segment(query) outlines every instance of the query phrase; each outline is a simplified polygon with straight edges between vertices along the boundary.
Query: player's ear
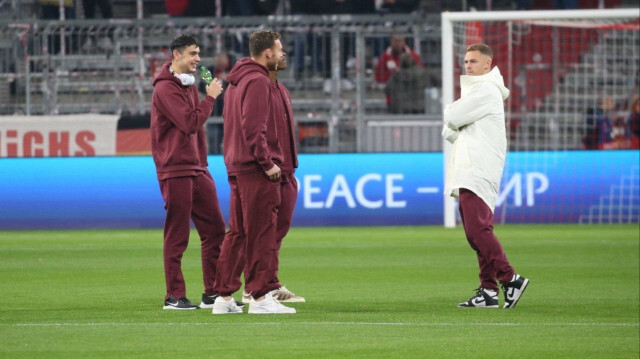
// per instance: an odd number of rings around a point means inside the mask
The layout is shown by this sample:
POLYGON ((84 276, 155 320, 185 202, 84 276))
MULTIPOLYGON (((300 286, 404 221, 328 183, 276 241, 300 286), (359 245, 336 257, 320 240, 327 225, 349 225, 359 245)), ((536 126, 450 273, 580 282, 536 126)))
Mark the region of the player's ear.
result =
POLYGON ((270 48, 265 50, 265 56, 267 59, 271 59, 272 55, 273 57, 272 50, 270 48))

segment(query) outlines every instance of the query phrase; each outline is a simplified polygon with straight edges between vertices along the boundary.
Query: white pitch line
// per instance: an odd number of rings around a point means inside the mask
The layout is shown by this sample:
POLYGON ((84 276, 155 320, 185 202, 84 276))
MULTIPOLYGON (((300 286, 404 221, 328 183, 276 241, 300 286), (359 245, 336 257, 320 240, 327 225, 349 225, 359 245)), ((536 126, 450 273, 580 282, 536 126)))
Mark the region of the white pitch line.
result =
MULTIPOLYGON (((467 326, 480 327, 487 326, 492 327, 515 326, 582 326, 586 327, 593 326, 599 327, 610 326, 640 326, 640 323, 601 323, 597 322, 593 323, 496 323, 420 323, 398 322, 267 322, 249 323, 245 322, 243 323, 225 323, 225 325, 320 325, 375 326, 422 326, 426 327, 467 326)), ((201 323, 202 322, 190 323, 186 322, 174 323, 112 323, 28 323, 0 324, 0 327, 4 326, 23 327, 53 327, 74 326, 83 327, 116 326, 174 326, 178 325, 189 326, 200 326, 219 325, 219 322, 201 323)))
POLYGON ((418 187, 417 190, 418 193, 425 194, 439 193, 439 188, 437 187, 418 187))

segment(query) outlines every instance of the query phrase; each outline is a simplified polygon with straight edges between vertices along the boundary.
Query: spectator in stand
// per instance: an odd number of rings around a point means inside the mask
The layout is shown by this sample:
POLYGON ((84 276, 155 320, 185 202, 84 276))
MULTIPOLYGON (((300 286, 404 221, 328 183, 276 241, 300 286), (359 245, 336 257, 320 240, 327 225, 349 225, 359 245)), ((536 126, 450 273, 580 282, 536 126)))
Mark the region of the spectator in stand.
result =
POLYGON ((189 5, 189 0, 165 0, 165 7, 167 14, 173 17, 177 17, 184 16, 187 8, 189 5))
POLYGON ((375 80, 380 83, 386 83, 389 79, 392 73, 394 73, 398 71, 400 67, 400 55, 404 53, 411 54, 417 64, 423 67, 421 57, 407 45, 405 37, 398 34, 393 34, 391 37, 391 41, 390 46, 379 56, 375 71, 375 80))
POLYGON ((632 103, 630 107, 630 113, 627 119, 626 126, 625 135, 630 136, 640 137, 640 97, 636 97, 632 103))
MULTIPOLYGON (((420 67, 424 67, 420 56, 407 45, 405 37, 398 34, 392 34, 390 41, 391 41, 390 45, 379 57, 375 69, 375 80, 379 83, 387 83, 392 74, 398 71, 400 67, 400 55, 406 53, 411 55, 414 59, 416 64, 419 64, 420 67)), ((387 106, 391 107, 391 98, 387 94, 387 106)))
POLYGON ((165 0, 165 7, 167 14, 173 17, 212 17, 216 15, 215 1, 205 0, 165 0))
MULTIPOLYGON (((400 14, 406 14, 418 11, 429 13, 437 13, 441 12, 441 2, 436 2, 429 0, 422 1, 420 0, 375 0, 375 6, 376 12, 383 14, 387 13, 400 14)), ((389 39, 377 38, 373 40, 373 52, 376 56, 382 52, 382 49, 387 48, 389 44, 389 39)))
POLYGON ((605 96, 600 103, 598 108, 595 109, 591 108, 587 110, 586 125, 586 132, 583 138, 583 144, 585 149, 592 150, 598 150, 602 144, 613 141, 613 122, 610 116, 611 112, 615 107, 613 99, 609 96, 605 96))
POLYGON ((392 74, 385 88, 385 93, 390 97, 390 103, 389 112, 399 114, 416 114, 425 113, 425 93, 424 89, 429 85, 429 77, 425 69, 417 65, 412 55, 408 53, 404 53, 400 55, 400 70, 392 74))

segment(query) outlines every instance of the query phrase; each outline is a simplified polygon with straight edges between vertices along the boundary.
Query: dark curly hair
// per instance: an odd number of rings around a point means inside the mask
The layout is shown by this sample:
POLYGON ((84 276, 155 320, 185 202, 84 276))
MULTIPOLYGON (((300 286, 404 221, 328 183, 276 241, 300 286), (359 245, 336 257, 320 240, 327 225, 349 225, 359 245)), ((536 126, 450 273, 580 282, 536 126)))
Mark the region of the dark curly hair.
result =
POLYGON ((190 35, 184 35, 184 34, 177 37, 171 42, 170 50, 172 54, 174 50, 178 50, 178 52, 182 53, 186 47, 193 45, 197 47, 201 47, 200 42, 194 37, 190 35))

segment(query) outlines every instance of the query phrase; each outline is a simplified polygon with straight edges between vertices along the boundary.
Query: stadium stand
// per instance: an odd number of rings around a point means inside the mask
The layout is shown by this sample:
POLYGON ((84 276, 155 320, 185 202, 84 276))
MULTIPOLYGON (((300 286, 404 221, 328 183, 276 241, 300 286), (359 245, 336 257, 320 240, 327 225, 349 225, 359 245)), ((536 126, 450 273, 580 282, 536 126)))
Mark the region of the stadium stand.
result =
MULTIPOLYGON (((49 114, 108 113, 124 116, 145 116, 149 111, 153 76, 168 57, 167 42, 181 32, 190 32, 201 38, 204 50, 201 64, 211 64, 216 51, 227 50, 237 58, 247 56, 246 36, 256 29, 269 26, 282 33, 289 58, 289 68, 279 78, 291 90, 301 152, 375 152, 442 151, 442 142, 439 137, 441 118, 439 86, 417 90, 425 92, 425 115, 388 114, 383 87, 372 79, 377 56, 386 47, 390 33, 400 33, 406 36, 410 46, 418 52, 431 76, 439 78, 441 64, 440 15, 328 16, 283 16, 211 19, 199 18, 167 18, 160 0, 143 0, 144 20, 134 20, 138 13, 134 1, 115 0, 113 20, 74 20, 63 23, 37 20, 37 0, 24 0, 17 14, 0 8, 0 114, 49 114), (65 43, 60 52, 53 52, 53 40, 65 43), (100 39, 109 38, 113 46, 100 46, 100 39), (296 46, 296 40, 308 45, 304 50, 296 46), (27 20, 15 21, 11 18, 18 15, 27 20)), ((581 149, 585 126, 585 108, 594 105, 602 90, 615 87, 614 101, 622 106, 636 90, 637 83, 630 81, 638 72, 638 32, 621 33, 602 28, 574 29, 517 24, 509 44, 508 37, 489 38, 497 53, 496 59, 512 91, 509 107, 511 150, 581 149)), ((212 117, 209 126, 212 153, 218 153, 221 119, 212 117)), ((497 24, 485 24, 485 33, 505 33, 497 24)))

